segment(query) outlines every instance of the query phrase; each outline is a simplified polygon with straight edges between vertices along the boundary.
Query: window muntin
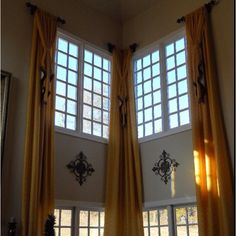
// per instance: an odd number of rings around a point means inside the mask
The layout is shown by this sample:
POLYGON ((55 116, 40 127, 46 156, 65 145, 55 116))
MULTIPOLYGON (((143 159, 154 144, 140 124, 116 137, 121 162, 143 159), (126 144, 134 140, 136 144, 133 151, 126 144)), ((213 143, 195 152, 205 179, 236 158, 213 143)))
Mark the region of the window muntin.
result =
POLYGON ((109 55, 102 51, 93 47, 82 41, 79 41, 59 31, 57 39, 55 59, 55 72, 56 76, 55 89, 55 122, 56 130, 65 133, 71 134, 76 136, 83 137, 102 142, 107 142, 109 130, 110 102, 111 63, 111 60, 109 55))
POLYGON ((160 42, 159 45, 148 53, 143 53, 139 56, 136 56, 134 60, 134 86, 136 106, 137 127, 138 133, 138 138, 144 141, 146 137, 156 137, 162 135, 168 131, 173 130, 177 132, 179 127, 191 124, 190 122, 188 90, 187 77, 186 54, 186 41, 183 35, 179 36, 179 35, 166 42, 160 42))
POLYGON ((97 54, 86 48, 84 51, 84 58, 83 81, 83 116, 82 120, 83 124, 83 133, 90 134, 101 137, 108 139, 109 110, 110 106, 110 84, 111 68, 110 61, 106 58, 102 56, 97 54))
POLYGON ((179 206, 174 208, 175 220, 175 230, 176 236, 198 236, 198 226, 197 211, 197 207, 195 206, 179 206))

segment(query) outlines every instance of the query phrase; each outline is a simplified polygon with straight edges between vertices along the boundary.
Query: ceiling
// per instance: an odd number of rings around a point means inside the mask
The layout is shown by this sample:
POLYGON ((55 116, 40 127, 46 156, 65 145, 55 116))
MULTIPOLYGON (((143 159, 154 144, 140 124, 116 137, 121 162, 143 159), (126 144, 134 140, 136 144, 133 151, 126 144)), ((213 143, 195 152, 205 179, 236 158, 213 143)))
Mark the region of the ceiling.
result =
POLYGON ((88 6, 106 15, 111 17, 116 20, 122 23, 132 18, 150 8, 156 3, 157 3, 157 0, 80 0, 88 6))

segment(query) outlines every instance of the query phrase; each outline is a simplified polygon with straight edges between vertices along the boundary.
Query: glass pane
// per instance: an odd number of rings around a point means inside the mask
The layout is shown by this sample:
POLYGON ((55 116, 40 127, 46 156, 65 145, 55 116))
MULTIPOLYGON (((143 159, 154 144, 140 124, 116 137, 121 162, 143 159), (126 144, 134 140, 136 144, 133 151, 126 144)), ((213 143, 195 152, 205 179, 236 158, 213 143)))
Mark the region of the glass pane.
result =
POLYGON ((66 128, 73 130, 77 129, 76 128, 76 118, 73 116, 67 115, 66 124, 66 128))
POLYGON ((98 229, 90 229, 90 236, 99 236, 98 231, 98 229))
POLYGON ((64 226, 71 226, 72 215, 72 211, 70 210, 61 210, 61 225, 64 226))
POLYGON ((56 83, 56 94, 64 96, 66 95, 66 84, 62 82, 58 81, 56 83))
POLYGON ((174 56, 173 56, 167 59, 167 70, 169 70, 175 67, 175 63, 174 56))
POLYGON ((176 88, 176 84, 172 84, 174 85, 168 86, 168 98, 171 98, 176 96, 177 95, 176 88))
POLYGON ((189 236, 187 234, 187 230, 186 226, 177 226, 177 236, 189 236))
POLYGON ((93 108, 93 120, 100 122, 101 122, 101 110, 99 109, 93 108))
POLYGON ((83 132, 86 133, 91 134, 91 121, 90 121, 83 119, 83 132))
POLYGON ((91 107, 86 105, 83 105, 83 117, 86 118, 91 119, 91 107))
POLYGON ((55 115, 55 125, 61 127, 65 127, 65 114, 58 112, 56 112, 55 115))
POLYGON ((57 78, 61 80, 66 81, 66 69, 59 66, 57 66, 57 78))
POLYGON ((169 124, 170 128, 173 128, 178 127, 178 118, 177 114, 172 114, 174 115, 170 115, 169 118, 169 124))
POLYGON ((150 230, 150 236, 159 236, 159 234, 158 227, 151 227, 150 230))
POLYGON ((185 78, 186 78, 187 74, 186 73, 186 65, 184 65, 180 67, 177 69, 177 72, 178 80, 185 78))
POLYGON ((139 110, 143 109, 143 98, 142 97, 138 99, 137 100, 137 109, 139 110))
POLYGON ((143 82, 142 81, 142 71, 141 71, 137 73, 137 83, 143 82))
POLYGON ((68 84, 67 93, 68 98, 70 98, 76 100, 77 100, 77 88, 73 86, 69 85, 68 84))
POLYGON ((161 101, 161 91, 159 90, 153 93, 153 102, 154 104, 162 102, 161 101))
POLYGON ((145 80, 146 80, 150 78, 151 78, 151 68, 150 67, 146 68, 143 72, 144 81, 145 80))
POLYGON ((160 77, 159 76, 154 78, 153 79, 153 90, 160 89, 160 77))
POLYGON ((191 206, 193 207, 187 207, 188 217, 188 221, 190 224, 193 223, 197 223, 197 207, 191 206))
POLYGON ((159 61, 159 50, 158 50, 152 53, 152 63, 154 63, 158 61, 159 61))
POLYGON ((143 213, 143 224, 144 226, 148 226, 148 213, 149 212, 145 211, 143 213))
POLYGON ((78 55, 78 46, 77 46, 74 44, 70 43, 69 46, 69 54, 75 57, 79 56, 78 55))
POLYGON ((76 110, 78 109, 76 109, 77 107, 77 103, 73 101, 69 100, 67 100, 67 112, 72 114, 75 115, 76 115, 76 110))
POLYGON ((144 106, 145 108, 152 105, 152 98, 151 94, 147 94, 149 95, 144 96, 144 106))
POLYGON ((168 225, 168 213, 167 209, 161 209, 159 210, 160 218, 160 225, 168 225))
POLYGON ((143 94, 142 89, 142 84, 141 84, 137 86, 136 87, 136 96, 138 96, 138 97, 142 95, 143 94))
POLYGON ((157 210, 153 210, 149 212, 150 221, 150 225, 153 226, 159 225, 158 224, 158 211, 157 210))
POLYGON ((104 125, 103 126, 103 138, 106 138, 107 140, 109 133, 109 131, 108 126, 104 125))
POLYGON ((143 60, 143 67, 145 67, 149 65, 150 65, 150 55, 148 55, 144 57, 143 60))
POLYGON ((92 96, 91 92, 84 91, 83 94, 83 102, 91 105, 92 103, 92 96))
MULTIPOLYGON (((190 124, 188 123, 190 123, 189 110, 184 110, 186 111, 180 112, 180 125, 190 124)), ((194 216, 194 218, 198 218, 196 217, 194 216)))
POLYGON ((180 65, 186 62, 185 57, 185 51, 178 53, 176 57, 177 61, 177 65, 180 65))
POLYGON ((88 229, 80 228, 79 231, 79 236, 88 236, 88 229))
POLYGON ((170 114, 171 113, 176 112, 178 108, 177 105, 177 99, 171 99, 173 100, 169 100, 168 105, 168 109, 170 114))
POLYGON ((148 122, 150 123, 145 124, 145 136, 147 136, 153 134, 153 126, 152 122, 148 122))
POLYGON ((93 122, 93 134, 97 136, 100 136, 101 138, 101 124, 100 124, 93 122))
POLYGON ((141 126, 138 126, 138 138, 142 138, 143 136, 143 125, 139 125, 141 126))
POLYGON ((179 97, 179 108, 182 109, 188 108, 188 95, 184 95, 184 96, 179 97))
POLYGON ((103 109, 108 110, 109 108, 109 102, 108 98, 104 98, 103 96, 103 109))
POLYGON ((152 108, 147 108, 149 109, 145 109, 144 113, 145 117, 145 122, 152 120, 152 108))
POLYGON ((109 86, 104 84, 103 85, 103 95, 107 97, 109 96, 109 86))
POLYGON ((59 209, 55 209, 54 211, 55 221, 55 226, 58 226, 59 224, 59 214, 60 210, 59 209))
POLYGON ((84 77, 84 82, 83 80, 84 83, 83 84, 84 88, 88 90, 92 90, 92 80, 90 78, 86 77, 84 77))
POLYGON ((57 228, 55 228, 55 236, 59 236, 59 229, 57 228))
POLYGON ((94 67, 94 78, 101 81, 102 78, 100 77, 102 76, 101 71, 102 73, 101 69, 94 67))
POLYGON ((101 98, 101 96, 94 94, 93 97, 93 105, 97 107, 101 108, 102 103, 101 98))
POLYGON ((109 61, 108 60, 103 58, 103 69, 109 71, 109 61))
POLYGON ((109 113, 104 111, 103 112, 103 123, 108 124, 109 122, 109 113))
POLYGON ((68 42, 65 40, 61 38, 59 38, 58 43, 58 49, 64 52, 67 52, 68 46, 68 42))
POLYGON ((176 208, 175 212, 176 216, 176 223, 179 224, 186 224, 186 209, 184 208, 176 208))
POLYGON ((68 83, 70 83, 74 85, 77 85, 77 74, 75 72, 68 70, 68 83))
POLYGON ((162 132, 162 119, 158 119, 160 120, 156 120, 154 123, 155 131, 153 132, 157 133, 162 132))
POLYGON ((154 118, 158 118, 161 117, 162 114, 161 105, 157 105, 155 106, 154 107, 154 118))
POLYGON ((150 80, 146 82, 144 84, 144 94, 151 92, 151 80, 150 80))
POLYGON ((169 232, 168 227, 162 227, 160 228, 161 234, 161 236, 169 236, 169 232))
POLYGON ((65 113, 65 98, 62 98, 58 96, 56 96, 56 105, 55 106, 56 110, 64 111, 65 113))
POLYGON ((88 62, 92 64, 92 59, 93 55, 90 51, 86 50, 84 52, 84 59, 87 63, 88 62))
POLYGON ((99 217, 99 212, 95 211, 90 211, 90 226, 98 226, 98 225, 99 219, 98 221, 99 217))
POLYGON ((94 81, 94 85, 93 83, 94 87, 94 89, 93 87, 94 92, 101 94, 101 83, 97 81, 94 81))
POLYGON ((174 44, 173 43, 166 46, 166 56, 172 55, 174 52, 174 44))
POLYGON ((95 54, 94 55, 94 65, 99 66, 97 67, 102 67, 102 58, 99 56, 95 54))
POLYGON ((84 74, 88 76, 92 77, 92 66, 86 63, 84 63, 84 74))
POLYGON ((178 91, 179 95, 186 93, 187 93, 187 80, 184 80, 178 83, 178 91))
POLYGON ((142 63, 141 59, 140 59, 136 61, 136 70, 138 70, 142 69, 142 63))
POLYGON ((144 228, 144 236, 149 236, 148 229, 149 228, 144 228))
POLYGON ((109 73, 104 71, 103 72, 103 82, 105 83, 109 83, 109 73))
POLYGON ((69 57, 69 68, 76 71, 78 70, 78 62, 75 58, 71 57, 69 57))
POLYGON ((156 76, 160 74, 160 66, 158 62, 157 64, 153 65, 152 68, 152 76, 156 76))
POLYGON ((103 227, 104 225, 104 212, 100 212, 100 226, 103 227))
POLYGON ((167 73, 167 82, 168 84, 172 83, 176 81, 176 78, 175 69, 170 71, 167 73))
POLYGON ((59 52, 58 53, 57 64, 61 65, 65 67, 67 67, 67 55, 63 53, 59 52))
POLYGON ((196 225, 190 225, 189 228, 189 236, 198 236, 199 235, 198 232, 198 226, 196 225))
POLYGON ((139 112, 138 113, 138 124, 144 123, 143 122, 143 112, 141 111, 139 112))
POLYGON ((104 229, 102 228, 100 228, 100 236, 104 236, 104 229))
POLYGON ((181 39, 177 41, 176 41, 175 45, 176 43, 176 51, 180 51, 180 50, 184 49, 185 45, 184 44, 184 38, 181 39))

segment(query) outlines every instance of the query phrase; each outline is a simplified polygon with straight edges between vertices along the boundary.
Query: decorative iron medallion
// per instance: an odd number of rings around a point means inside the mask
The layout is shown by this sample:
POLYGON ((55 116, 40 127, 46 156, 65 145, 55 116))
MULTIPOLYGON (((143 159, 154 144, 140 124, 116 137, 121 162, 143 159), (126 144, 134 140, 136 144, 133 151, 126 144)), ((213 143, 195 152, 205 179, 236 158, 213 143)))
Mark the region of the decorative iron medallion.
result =
POLYGON ((170 156, 171 155, 165 152, 167 151, 163 150, 162 154, 160 155, 160 159, 158 162, 154 163, 153 171, 156 175, 160 175, 161 176, 161 180, 165 182, 166 185, 171 178, 171 173, 174 171, 176 171, 176 167, 180 164, 174 159, 171 159, 170 156))
POLYGON ((76 160, 70 162, 67 166, 67 167, 76 177, 76 179, 79 183, 81 185, 85 182, 87 177, 90 176, 91 176, 92 172, 94 172, 95 171, 92 166, 92 165, 87 162, 87 157, 82 153, 84 152, 80 152, 76 157, 76 160))

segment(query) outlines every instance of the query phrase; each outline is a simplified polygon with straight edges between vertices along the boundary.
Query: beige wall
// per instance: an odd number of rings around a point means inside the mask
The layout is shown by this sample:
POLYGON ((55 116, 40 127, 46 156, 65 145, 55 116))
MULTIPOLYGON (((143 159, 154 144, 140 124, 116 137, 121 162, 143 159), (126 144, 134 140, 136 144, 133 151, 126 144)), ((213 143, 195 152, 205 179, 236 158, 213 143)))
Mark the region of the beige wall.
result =
MULTIPOLYGON (((25 6, 25 0, 2 0, 2 68, 12 73, 14 77, 12 86, 6 147, 2 180, 2 216, 3 230, 12 215, 20 222, 21 194, 21 187, 23 160, 24 137, 28 80, 29 61, 32 27, 32 18, 25 6)), ((159 0, 156 6, 131 20, 125 22, 123 26, 73 0, 64 1, 50 0, 35 0, 34 3, 55 15, 65 18, 67 22, 63 29, 102 48, 106 48, 107 41, 125 47, 136 41, 141 48, 176 30, 183 26, 176 24, 176 19, 201 5, 204 1, 195 1, 181 0, 177 2, 169 0, 159 0)), ((107 145, 83 139, 56 133, 55 137, 56 145, 56 199, 97 202, 104 202, 105 157, 107 145), (79 187, 72 174, 70 174, 66 166, 80 151, 84 152, 93 166, 95 171, 83 186, 79 187)), ((180 164, 176 171, 175 198, 194 196, 195 192, 194 187, 192 153, 191 130, 145 143, 140 145, 142 159, 145 202, 172 199, 171 184, 165 185, 152 171, 153 163, 158 160, 163 148, 172 155, 180 164)), ((233 154, 233 57, 233 1, 221 1, 219 5, 214 8, 212 13, 213 31, 215 37, 216 59, 220 82, 221 98, 230 146, 231 154, 233 154)))

